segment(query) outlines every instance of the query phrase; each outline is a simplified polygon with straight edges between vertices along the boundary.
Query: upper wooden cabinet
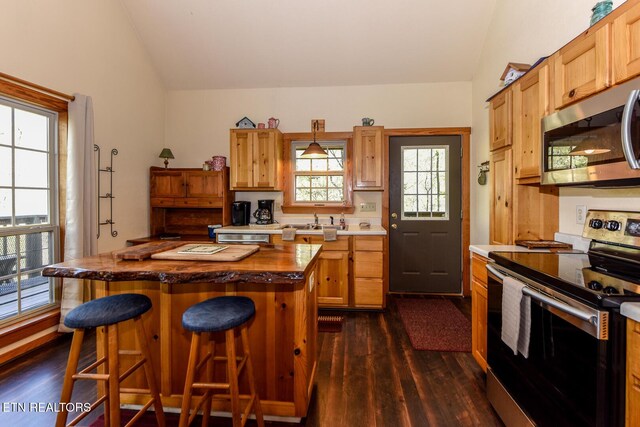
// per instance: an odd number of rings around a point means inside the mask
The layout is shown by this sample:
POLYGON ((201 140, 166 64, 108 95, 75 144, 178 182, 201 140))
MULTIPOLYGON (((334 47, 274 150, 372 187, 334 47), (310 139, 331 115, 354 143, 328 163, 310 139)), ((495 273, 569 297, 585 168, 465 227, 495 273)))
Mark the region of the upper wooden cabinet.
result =
POLYGON ((185 184, 184 175, 181 170, 165 169, 154 167, 150 168, 150 190, 151 198, 158 197, 185 197, 185 184))
POLYGON ((355 165, 353 177, 354 177, 354 190, 384 190, 383 175, 383 133, 384 127, 380 126, 354 127, 354 161, 355 165))
POLYGON ((221 206, 226 193, 226 181, 227 171, 203 171, 199 169, 168 169, 154 167, 150 168, 150 195, 152 207, 181 207, 185 206, 202 207, 217 205, 221 206))
POLYGON ((598 92, 610 86, 611 80, 610 52, 611 48, 611 24, 608 23, 594 31, 588 30, 555 53, 551 58, 551 63, 553 75, 554 99, 555 109, 559 109, 569 104, 598 92))
POLYGON ((640 74, 640 3, 632 7, 614 20, 613 29, 613 67, 615 83, 619 83, 636 76, 640 74))
POLYGON ((230 186, 231 190, 282 190, 283 141, 281 132, 276 129, 232 129, 230 140, 230 167, 231 171, 230 186))
POLYGON ((491 100, 490 107, 490 150, 492 151, 512 144, 512 105, 512 93, 511 89, 507 89, 497 95, 491 100))
POLYGON ((490 220, 490 244, 495 245, 501 245, 512 244, 512 220, 513 216, 512 203, 513 180, 512 167, 512 149, 508 148, 498 151, 492 152, 490 156, 491 192, 491 198, 492 202, 490 220))
POLYGON ((207 235, 208 231, 207 226, 211 224, 229 225, 231 221, 231 203, 233 199, 233 192, 228 190, 229 169, 225 168, 221 171, 204 171, 200 169, 178 168, 170 169, 150 167, 150 232, 153 237, 165 233, 184 235, 207 235))
POLYGON ((545 64, 537 70, 533 70, 514 83, 513 92, 513 118, 514 172, 517 183, 533 183, 540 182, 541 166, 541 120, 543 116, 549 113, 549 86, 548 81, 549 67, 545 64))

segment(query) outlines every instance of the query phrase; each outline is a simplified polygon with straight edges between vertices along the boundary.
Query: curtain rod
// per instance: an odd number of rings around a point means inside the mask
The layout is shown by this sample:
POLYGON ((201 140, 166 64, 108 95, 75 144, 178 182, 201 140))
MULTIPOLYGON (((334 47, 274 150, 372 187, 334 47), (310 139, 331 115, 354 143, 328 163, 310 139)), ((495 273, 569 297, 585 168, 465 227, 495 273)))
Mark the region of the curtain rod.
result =
POLYGON ((56 97, 64 99, 72 102, 75 98, 74 96, 70 95, 47 88, 22 79, 17 78, 7 74, 0 72, 0 79, 6 80, 27 87, 52 95, 56 97))

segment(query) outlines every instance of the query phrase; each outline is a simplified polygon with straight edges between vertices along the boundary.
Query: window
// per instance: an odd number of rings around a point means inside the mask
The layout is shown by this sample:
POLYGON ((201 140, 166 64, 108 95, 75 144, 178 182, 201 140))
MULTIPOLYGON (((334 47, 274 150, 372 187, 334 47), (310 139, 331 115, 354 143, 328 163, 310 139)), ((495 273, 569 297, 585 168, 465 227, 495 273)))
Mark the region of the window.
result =
POLYGON ((292 156, 295 160, 295 167, 293 172, 295 185, 294 198, 294 203, 316 203, 341 204, 345 199, 345 176, 346 142, 319 143, 328 154, 328 158, 320 159, 307 159, 300 157, 309 144, 308 142, 293 142, 292 147, 292 156))
POLYGON ((0 96, 0 322, 13 320, 35 310, 51 307, 55 302, 54 280, 40 276, 43 267, 56 261, 58 242, 57 189, 57 113, 25 104, 0 96))
POLYGON ((402 148, 403 179, 402 186, 403 192, 402 197, 403 203, 402 220, 419 220, 448 219, 449 208, 448 187, 448 146, 434 146, 424 147, 408 146, 402 148))

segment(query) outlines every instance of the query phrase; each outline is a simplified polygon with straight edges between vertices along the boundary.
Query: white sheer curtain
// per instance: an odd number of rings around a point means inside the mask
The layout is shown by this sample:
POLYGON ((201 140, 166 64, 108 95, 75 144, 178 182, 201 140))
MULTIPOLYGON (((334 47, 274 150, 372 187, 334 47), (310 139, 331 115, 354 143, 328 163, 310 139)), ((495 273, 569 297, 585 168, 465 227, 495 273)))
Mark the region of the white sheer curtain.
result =
MULTIPOLYGON (((64 261, 97 254, 97 207, 96 168, 94 150, 94 134, 93 109, 91 97, 78 94, 74 94, 75 100, 69 103, 69 125, 67 154, 66 203, 66 215, 64 253, 64 261)), ((69 311, 83 303, 84 297, 84 281, 77 279, 64 279, 62 289, 60 332, 70 332, 63 324, 64 318, 69 311)))

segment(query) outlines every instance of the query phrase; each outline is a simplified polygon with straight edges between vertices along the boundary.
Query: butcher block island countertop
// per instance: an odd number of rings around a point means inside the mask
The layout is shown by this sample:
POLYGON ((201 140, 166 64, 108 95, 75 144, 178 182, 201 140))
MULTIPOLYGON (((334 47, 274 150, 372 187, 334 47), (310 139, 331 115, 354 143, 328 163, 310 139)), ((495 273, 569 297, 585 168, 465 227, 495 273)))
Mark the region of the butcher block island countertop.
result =
MULTIPOLYGON (((225 295, 236 295, 250 297, 256 305, 256 316, 249 322, 248 332, 258 391, 265 415, 296 421, 306 416, 315 377, 317 357, 317 262, 322 245, 297 244, 293 245, 269 245, 260 247, 259 251, 239 261, 227 262, 157 260, 120 260, 110 253, 75 260, 46 267, 43 272, 44 276, 95 280, 94 284, 96 297, 126 293, 138 293, 146 295, 152 300, 153 308, 143 316, 152 351, 155 374, 160 384, 162 402, 167 407, 180 409, 191 335, 181 327, 182 314, 191 305, 209 298, 225 295)), ((119 325, 121 347, 130 349, 135 347, 133 329, 129 321, 119 325)), ((143 376, 136 372, 123 383, 124 388, 147 388, 143 376)), ((145 399, 126 393, 121 393, 123 404, 143 404, 145 399)), ((225 354, 223 334, 217 333, 212 336, 216 343, 216 354, 225 354)), ((213 411, 231 412, 227 401, 214 402, 213 411)), ((102 330, 97 330, 97 352, 99 358, 103 355, 102 330)), ((216 367, 216 380, 224 381, 224 365, 216 367)), ((134 363, 123 358, 122 365, 134 363)))

